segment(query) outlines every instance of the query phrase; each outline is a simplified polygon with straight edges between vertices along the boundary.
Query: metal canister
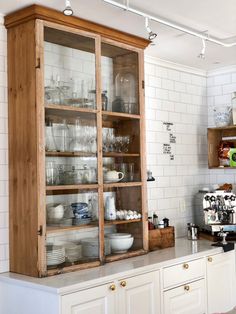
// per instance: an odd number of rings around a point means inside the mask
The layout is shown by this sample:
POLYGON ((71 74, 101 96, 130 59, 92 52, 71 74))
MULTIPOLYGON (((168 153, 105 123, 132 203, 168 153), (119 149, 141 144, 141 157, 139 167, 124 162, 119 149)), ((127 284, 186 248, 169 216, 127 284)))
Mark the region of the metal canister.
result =
POLYGON ((199 232, 199 227, 196 225, 192 223, 188 223, 187 226, 187 235, 189 240, 198 240, 199 232))

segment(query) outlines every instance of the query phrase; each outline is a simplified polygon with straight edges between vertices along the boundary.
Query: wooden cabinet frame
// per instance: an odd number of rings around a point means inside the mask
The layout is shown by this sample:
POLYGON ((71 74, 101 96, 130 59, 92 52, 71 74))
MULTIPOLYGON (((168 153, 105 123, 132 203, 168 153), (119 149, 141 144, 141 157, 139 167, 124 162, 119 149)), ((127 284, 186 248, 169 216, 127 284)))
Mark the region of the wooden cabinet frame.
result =
MULTIPOLYGON (((99 210, 99 232, 100 246, 99 257, 100 261, 68 267, 65 271, 69 271, 101 265, 105 262, 104 249, 104 226, 103 189, 108 185, 103 183, 102 121, 103 115, 101 101, 101 42, 138 52, 139 72, 139 95, 140 113, 133 117, 138 121, 140 129, 140 172, 141 178, 140 182, 129 183, 109 184, 109 186, 120 187, 139 186, 141 190, 143 240, 143 250, 112 257, 106 261, 111 261, 126 257, 143 254, 148 251, 147 208, 146 181, 145 134, 144 99, 144 49, 150 41, 121 32, 90 22, 74 17, 66 17, 60 12, 40 6, 34 5, 9 15, 5 17, 5 24, 8 30, 8 72, 9 106, 9 160, 10 174, 9 178, 10 200, 10 271, 32 276, 41 277, 57 273, 59 271, 47 271, 46 264, 45 241, 47 233, 45 208, 46 206, 45 191, 51 189, 45 185, 45 150, 44 119, 45 115, 44 96, 44 28, 47 27, 95 39, 96 89, 97 108, 93 111, 96 116, 97 128, 97 139, 98 183, 89 187, 98 190, 99 210)), ((130 114, 119 113, 120 117, 133 118, 130 114)), ((116 113, 108 112, 105 114, 116 117, 116 113)))

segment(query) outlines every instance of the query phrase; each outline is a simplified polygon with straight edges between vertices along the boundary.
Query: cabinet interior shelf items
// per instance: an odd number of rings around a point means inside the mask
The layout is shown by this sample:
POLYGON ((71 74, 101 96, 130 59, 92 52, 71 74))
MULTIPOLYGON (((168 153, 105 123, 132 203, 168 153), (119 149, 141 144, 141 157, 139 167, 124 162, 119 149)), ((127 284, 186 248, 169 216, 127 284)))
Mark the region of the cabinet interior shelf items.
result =
POLYGON ((8 34, 9 147, 10 239, 10 271, 36 277, 41 277, 93 267, 109 262, 148 253, 148 243, 146 181, 144 111, 144 49, 150 44, 148 40, 112 29, 75 17, 65 17, 61 12, 37 5, 33 5, 5 16, 5 24, 8 34))
POLYGON ((230 147, 235 148, 236 148, 236 124, 231 126, 209 128, 208 129, 208 167, 211 169, 235 169, 236 167, 234 167, 227 165, 220 165, 218 150, 222 141, 230 143, 230 147))

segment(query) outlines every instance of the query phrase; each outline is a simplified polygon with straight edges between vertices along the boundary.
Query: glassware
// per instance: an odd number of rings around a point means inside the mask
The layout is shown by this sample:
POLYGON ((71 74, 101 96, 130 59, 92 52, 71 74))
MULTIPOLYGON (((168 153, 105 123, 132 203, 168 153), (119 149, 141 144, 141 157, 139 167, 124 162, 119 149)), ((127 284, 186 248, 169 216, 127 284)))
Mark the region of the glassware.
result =
POLYGON ((58 183, 58 172, 55 162, 47 162, 46 165, 46 185, 57 185, 58 183))
POLYGON ((64 152, 68 151, 69 147, 68 149, 69 131, 69 129, 67 123, 67 122, 64 118, 61 125, 60 123, 57 128, 56 146, 58 152, 64 152))
POLYGON ((233 123, 235 126, 236 122, 236 92, 233 92, 232 96, 231 105, 232 103, 233 117, 233 123))
POLYGON ((107 111, 108 107, 108 102, 107 91, 103 91, 102 94, 102 109, 103 111, 107 111))
POLYGON ((232 124, 232 110, 231 106, 227 106, 223 108, 222 109, 222 106, 218 107, 215 107, 214 110, 214 117, 215 125, 218 127, 224 126, 228 126, 228 125, 232 124))
POLYGON ((54 128, 53 123, 51 119, 47 118, 46 120, 45 127, 45 150, 48 151, 55 151, 57 150, 56 145, 54 134, 54 128))
POLYGON ((69 147, 70 151, 75 152, 81 152, 82 150, 81 135, 83 134, 81 124, 79 119, 76 119, 75 125, 73 126, 73 130, 72 135, 73 139, 70 142, 70 143, 69 147))
POLYGON ((132 181, 130 182, 134 181, 134 163, 128 163, 128 181, 132 181))
POLYGON ((114 107, 113 111, 115 111, 115 109, 117 109, 122 112, 133 113, 134 106, 137 102, 136 97, 136 93, 135 78, 133 74, 128 72, 126 73, 119 73, 116 75, 115 82, 115 92, 116 98, 114 102, 113 103, 114 107), (119 99, 119 104, 118 102, 119 99))

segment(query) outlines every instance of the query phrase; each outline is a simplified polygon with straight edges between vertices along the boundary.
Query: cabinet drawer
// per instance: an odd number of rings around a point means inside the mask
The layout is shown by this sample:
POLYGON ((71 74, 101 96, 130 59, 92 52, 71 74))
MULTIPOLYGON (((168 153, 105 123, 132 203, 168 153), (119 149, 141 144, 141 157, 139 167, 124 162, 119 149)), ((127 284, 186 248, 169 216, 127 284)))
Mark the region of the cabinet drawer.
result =
POLYGON ((206 313, 205 286, 204 279, 193 282, 164 292, 164 314, 192 314, 202 314, 206 313))
POLYGON ((163 272, 164 282, 164 288, 168 288, 169 287, 178 285, 183 283, 189 281, 202 277, 204 277, 204 259, 199 259, 197 260, 191 261, 175 265, 170 267, 164 268, 163 272))

